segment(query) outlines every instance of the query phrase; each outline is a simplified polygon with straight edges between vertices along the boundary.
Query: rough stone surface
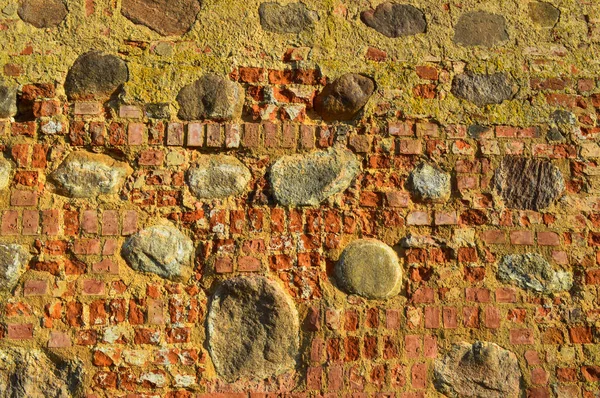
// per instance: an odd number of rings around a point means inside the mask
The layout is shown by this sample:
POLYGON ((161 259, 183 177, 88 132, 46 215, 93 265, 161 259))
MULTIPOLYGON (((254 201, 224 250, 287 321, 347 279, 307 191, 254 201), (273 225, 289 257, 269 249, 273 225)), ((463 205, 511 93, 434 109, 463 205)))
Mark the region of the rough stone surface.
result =
POLYGON ((451 398, 519 398, 521 373, 516 355, 509 351, 493 343, 483 342, 476 342, 472 344, 461 342, 454 345, 446 355, 434 362, 434 385, 438 391, 451 398))
POLYGON ((338 149, 330 148, 324 151, 320 151, 305 155, 299 155, 283 156, 272 165, 270 173, 270 183, 276 200, 283 205, 317 205, 329 197, 346 189, 360 170, 360 165, 354 154, 346 149, 338 149))
POLYGON ((423 162, 418 165, 410 174, 410 184, 413 192, 416 197, 421 200, 432 201, 445 201, 450 197, 451 189, 451 184, 450 175, 437 168, 427 163, 423 162))
POLYGON ((461 15, 456 25, 455 30, 454 42, 464 46, 481 46, 490 47, 503 42, 509 39, 507 31, 506 22, 504 16, 481 11, 474 11, 472 12, 467 12, 461 15))
POLYGON ((207 155, 199 158, 196 164, 189 169, 187 173, 187 182, 193 195, 200 199, 207 199, 224 198, 242 193, 245 189, 251 177, 251 173, 247 167, 235 157, 222 155, 207 155))
POLYGON ((299 330, 298 314, 292 301, 285 291, 275 282, 260 276, 238 277, 224 281, 217 289, 210 304, 207 320, 208 348, 217 372, 221 377, 231 382, 241 378, 262 379, 281 374, 295 366, 299 348, 298 334, 299 330))
POLYGON ((373 93, 375 88, 375 84, 371 78, 353 73, 347 73, 331 83, 327 84, 321 92, 314 100, 314 109, 325 121, 340 120, 352 120, 356 115, 365 105, 373 93))
POLYGON ((240 116, 244 97, 244 92, 240 85, 221 76, 209 74, 182 88, 177 95, 177 101, 180 107, 179 113, 179 117, 184 120, 197 120, 206 119, 227 120, 235 118, 240 116))
POLYGON ((275 2, 265 2, 260 5, 259 10, 260 24, 264 30, 279 33, 298 33, 311 27, 318 19, 317 13, 308 9, 303 3, 292 3, 285 5, 281 5, 275 2))
POLYGON ((361 20, 368 26, 374 29, 383 35, 394 38, 422 33, 426 32, 427 23, 423 12, 414 6, 406 4, 398 4, 391 2, 386 2, 377 6, 375 10, 368 10, 361 13, 361 20))
POLYGON ((10 162, 5 159, 1 157, 0 158, 0 190, 2 190, 8 187, 10 183, 11 179, 12 167, 10 162))
POLYGON ((110 97, 120 86, 128 80, 128 68, 126 62, 114 55, 104 54, 97 51, 92 51, 79 56, 69 70, 65 83, 65 90, 68 97, 74 100, 110 97))
POLYGON ((127 175, 131 174, 132 170, 127 163, 117 161, 109 156, 82 151, 77 151, 68 155, 57 169, 56 171, 51 174, 51 178, 56 184, 59 192, 67 196, 78 198, 93 198, 103 194, 116 194, 123 184, 124 180, 127 175))
POLYGON ((529 3, 529 14, 533 22, 543 27, 554 27, 559 20, 560 16, 560 10, 556 7, 550 3, 546 2, 538 1, 533 2, 529 3))
POLYGON ((8 118, 14 116, 17 112, 17 89, 16 85, 8 85, 0 84, 0 118, 8 118))
POLYGON ((336 265, 335 270, 336 279, 340 287, 348 293, 355 294, 371 299, 384 299, 397 295, 401 288, 402 272, 397 255, 392 248, 384 243, 374 239, 360 239, 352 242, 345 247, 336 265))
POLYGON ((38 28, 50 28, 58 25, 66 18, 68 11, 66 6, 63 0, 23 0, 18 9, 18 16, 24 21, 38 28))
POLYGON ((531 290, 544 293, 552 293, 571 289, 573 281, 572 274, 562 271, 555 271, 545 258, 536 253, 527 253, 525 254, 519 254, 507 255, 503 257, 498 266, 498 279, 504 282, 513 284, 525 289, 531 290))
POLYGON ((560 197, 565 188, 564 179, 560 170, 549 161, 545 160, 512 156, 507 156, 502 161, 495 173, 494 180, 495 186, 502 197, 507 207, 524 210, 541 210, 549 206, 560 197))
POLYGON ((131 236, 122 247, 122 254, 127 263, 135 270, 155 274, 166 279, 183 282, 188 280, 192 271, 192 263, 194 252, 193 242, 176 228, 170 225, 156 225, 145 229, 131 236))
POLYGON ((11 291, 17 284, 19 279, 24 272, 31 257, 27 249, 23 246, 16 244, 0 243, 0 291, 11 291))
POLYGON ((483 106, 491 104, 499 104, 513 97, 513 81, 508 75, 503 73, 485 74, 481 74, 465 73, 454 77, 452 84, 451 92, 458 98, 465 99, 474 103, 479 106, 483 106))
POLYGON ((162 35, 181 35, 190 30, 196 20, 201 4, 198 0, 123 0, 120 12, 134 23, 143 25, 162 35))

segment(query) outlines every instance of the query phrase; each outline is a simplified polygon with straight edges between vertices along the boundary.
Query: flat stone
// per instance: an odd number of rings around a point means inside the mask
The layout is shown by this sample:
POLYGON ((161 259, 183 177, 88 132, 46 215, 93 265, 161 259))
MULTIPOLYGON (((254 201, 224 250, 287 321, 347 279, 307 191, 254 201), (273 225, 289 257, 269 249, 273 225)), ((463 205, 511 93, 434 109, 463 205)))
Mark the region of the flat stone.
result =
POLYGON ((187 171, 187 182, 193 195, 200 199, 208 199, 225 198, 243 193, 246 188, 251 177, 251 173, 247 167, 235 157, 223 155, 206 155, 200 157, 196 163, 187 171))
POLYGON ((231 81, 224 77, 208 73, 193 83, 187 85, 180 90, 176 98, 180 108, 178 115, 180 119, 187 120, 200 120, 205 119, 228 120, 240 117, 244 99, 244 92, 240 85, 231 81))
POLYGON ((259 12, 260 24, 264 30, 279 33, 299 33, 313 26, 318 19, 318 14, 310 10, 302 3, 290 3, 285 5, 281 5, 275 2, 264 2, 259 7, 259 12))
POLYGON ((8 85, 0 84, 0 118, 9 118, 13 116, 17 113, 17 89, 16 85, 8 85))
POLYGON ((189 31, 197 19, 197 15, 200 10, 201 2, 197 0, 123 0, 121 8, 121 14, 134 23, 143 25, 164 36, 169 35, 181 35, 189 31))
POLYGON ((490 47, 503 42, 509 39, 505 18, 501 15, 494 14, 482 11, 475 11, 471 12, 467 12, 461 15, 455 27, 454 43, 465 46, 479 46, 490 47))
POLYGON ((283 156, 275 162, 271 168, 269 177, 272 190, 277 201, 283 205, 317 205, 331 196, 346 190, 360 170, 360 163, 352 152, 346 149, 340 149, 328 148, 327 150, 313 152, 306 155, 295 155, 283 156))
POLYGON ((31 257, 27 248, 18 244, 0 243, 0 291, 11 291, 17 284, 20 277, 25 271, 31 257))
POLYGON ((409 177, 410 185, 413 193, 419 200, 441 202, 445 201, 450 197, 451 189, 451 184, 450 175, 436 167, 432 166, 428 163, 422 162, 412 171, 409 177))
POLYGON ((63 0, 23 0, 20 5, 17 12, 19 16, 23 21, 32 25, 38 28, 48 28, 57 26, 65 19, 68 13, 68 10, 63 0))
POLYGON ((11 181, 12 173, 12 166, 10 162, 2 157, 0 157, 0 190, 2 190, 8 187, 11 181))
POLYGON ((434 362, 434 385, 439 392, 451 398, 516 398, 520 396, 520 381, 522 377, 517 358, 515 354, 493 343, 483 342, 476 342, 472 344, 461 342, 454 345, 446 355, 434 362))
POLYGON ((114 94, 117 89, 128 80, 128 68, 126 62, 114 55, 106 54, 96 51, 92 51, 79 56, 69 70, 65 83, 65 90, 69 99, 76 100, 103 99, 107 98, 114 94))
POLYGON ((507 207, 524 210, 541 210, 547 208, 561 196, 565 188, 564 179, 559 169, 548 160, 521 157, 517 156, 505 156, 494 174, 494 185, 502 197, 507 207))
POLYGON ((551 28, 554 27, 559 20, 561 14, 559 9, 550 3, 546 2, 539 1, 535 1, 528 4, 530 17, 534 23, 543 27, 551 28))
POLYGON ((131 167, 126 163, 117 161, 109 156, 82 151, 77 151, 68 155, 57 169, 50 175, 51 179, 57 186, 59 193, 69 197, 80 198, 93 198, 103 194, 113 194, 117 193, 123 184, 125 177, 132 173, 131 167))
POLYGON ((555 271, 545 258, 539 254, 535 253, 527 253, 525 254, 519 254, 505 255, 501 260, 498 266, 497 278, 503 282, 512 284, 528 290, 544 293, 553 293, 568 290, 572 287, 573 281, 573 277, 571 273, 560 271, 555 271))
POLYGON ((356 115, 365 105, 373 93, 375 88, 374 81, 368 77, 353 73, 347 73, 331 83, 327 84, 321 92, 315 97, 314 104, 314 108, 324 121, 343 120, 352 120, 356 115))
POLYGON ((263 379, 279 375, 295 367, 299 351, 299 321, 296 309, 288 294, 275 282, 261 276, 237 277, 224 281, 217 289, 210 303, 207 319, 208 349, 218 375, 227 381, 232 382, 241 378, 254 379, 263 379))
POLYGON ((375 10, 368 10, 361 13, 361 19, 366 25, 384 35, 389 37, 394 38, 422 33, 426 32, 427 24, 424 13, 419 9, 411 5, 405 4, 399 4, 391 2, 387 2, 378 5, 375 10))
POLYGON ((184 282, 188 280, 192 272, 194 249, 193 242, 176 228, 170 225, 156 225, 138 232, 127 239, 122 248, 121 254, 129 266, 134 270, 149 273, 153 273, 163 278, 180 282, 184 282))
POLYGON ((335 267, 336 279, 341 289, 351 294, 356 294, 371 299, 385 299, 398 294, 401 288, 402 272, 397 255, 393 249, 384 243, 374 239, 360 239, 352 242, 345 247, 335 267))
POLYGON ((513 81, 506 73, 482 74, 465 73, 454 77, 451 90, 452 94, 459 98, 468 100, 481 107, 490 104, 499 104, 513 97, 513 81))

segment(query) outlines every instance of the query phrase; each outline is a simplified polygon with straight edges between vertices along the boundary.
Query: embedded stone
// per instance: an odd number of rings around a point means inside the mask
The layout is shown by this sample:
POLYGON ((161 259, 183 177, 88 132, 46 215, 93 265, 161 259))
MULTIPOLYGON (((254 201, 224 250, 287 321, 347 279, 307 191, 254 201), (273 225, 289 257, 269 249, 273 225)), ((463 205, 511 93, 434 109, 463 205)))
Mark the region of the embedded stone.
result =
POLYGON ((0 118, 9 118, 13 116, 17 113, 17 89, 16 85, 8 85, 0 84, 0 118))
POLYGON ((62 0, 23 0, 20 5, 17 11, 18 15, 23 21, 32 25, 38 28, 50 28, 58 25, 66 18, 68 11, 65 2, 62 0))
POLYGON ((128 80, 128 69, 127 64, 123 60, 116 56, 102 53, 98 51, 91 51, 78 57, 68 72, 65 83, 65 90, 69 99, 80 100, 109 97, 114 94, 117 89, 128 80))
POLYGON ((281 5, 275 2, 264 2, 259 7, 259 12, 260 24, 264 30, 279 33, 299 33, 313 26, 318 19, 317 13, 308 9, 303 3, 290 3, 286 5, 281 5))
POLYGON ((283 205, 317 205, 329 197, 347 189, 360 170, 360 163, 352 152, 346 149, 341 149, 328 148, 327 150, 313 152, 307 155, 297 155, 283 156, 275 162, 271 168, 269 177, 272 190, 277 201, 283 205))
POLYGON ((324 121, 343 120, 352 120, 356 115, 365 105, 373 93, 375 88, 374 81, 368 77, 353 73, 343 75, 333 82, 326 85, 322 91, 315 97, 314 104, 314 108, 324 121))
POLYGON ((180 108, 178 115, 180 119, 187 120, 197 120, 206 119, 227 120, 240 117, 244 99, 244 92, 240 85, 221 76, 209 74, 204 76, 192 83, 183 87, 179 92, 176 99, 179 104, 180 108))
POLYGON ((513 81, 506 73, 482 74, 465 73, 454 77, 451 90, 452 94, 459 98, 468 100, 474 103, 478 106, 483 106, 491 104, 499 104, 513 97, 513 81))
POLYGON ((434 386, 441 393, 453 398, 477 398, 481 397, 492 398, 516 398, 520 396, 520 381, 522 377, 517 358, 515 354, 493 343, 478 341, 472 344, 462 342, 455 344, 445 356, 435 361, 434 366, 434 386))
POLYGON ((11 291, 17 284, 20 277, 25 271, 31 257, 27 249, 23 246, 16 244, 0 243, 0 291, 11 291))
POLYGON ((478 46, 491 47, 509 39, 506 23, 504 16, 481 11, 475 11, 471 12, 467 12, 461 15, 456 25, 455 30, 454 42, 461 45, 468 46, 478 46))
POLYGON ((126 163, 117 161, 109 156, 82 151, 77 151, 68 155, 58 168, 50 176, 52 180, 57 186, 58 192, 64 195, 75 198, 93 198, 103 194, 113 194, 117 193, 123 184, 125 177, 132 173, 131 167, 126 163))
POLYGON ((426 201, 437 201, 435 202, 445 201, 450 197, 451 187, 450 175, 437 168, 432 166, 428 163, 422 162, 412 171, 409 177, 411 187, 414 194, 418 199, 426 201))
POLYGON ((394 38, 422 33, 426 32, 427 24, 424 13, 419 9, 411 5, 405 4, 399 4, 391 2, 387 2, 378 5, 375 10, 368 10, 361 13, 361 19, 367 26, 388 37, 394 38))
POLYGON ((558 21, 560 17, 560 10, 556 7, 550 3, 546 2, 539 1, 535 1, 528 4, 529 8, 529 13, 530 17, 534 23, 541 26, 550 28, 555 26, 558 21))
POLYGON ((507 207, 523 210, 541 210, 547 208, 561 196, 565 188, 564 179, 559 169, 548 160, 511 156, 505 156, 495 173, 494 180, 494 185, 502 197, 507 207))
POLYGON ((192 272, 194 249, 193 242, 176 228, 170 225, 156 225, 138 232, 127 239, 122 248, 122 256, 130 267, 134 270, 149 273, 153 273, 163 278, 174 281, 183 282, 188 280, 192 272))
POLYGON ((512 284, 524 289, 531 290, 543 293, 553 293, 568 290, 572 287, 573 281, 573 277, 571 273, 563 271, 555 271, 545 258, 539 254, 535 253, 527 253, 525 254, 519 254, 505 255, 499 263, 497 277, 503 282, 512 284))
POLYGON ((121 8, 121 14, 134 23, 143 25, 164 36, 169 35, 181 35, 189 31, 197 19, 197 15, 200 10, 201 4, 200 0, 123 0, 121 8))
POLYGON ((225 198, 243 193, 246 188, 251 177, 251 173, 247 167, 235 157, 222 155, 206 155, 200 157, 196 164, 191 167, 187 173, 187 182, 193 195, 200 199, 208 199, 225 198))
POLYGON ((350 294, 356 294, 369 299, 385 299, 398 294, 401 287, 402 272, 397 255, 393 249, 384 243, 374 239, 360 239, 352 242, 345 247, 335 267, 336 279, 340 288, 350 294))
POLYGON ((11 175, 12 169, 11 163, 5 159, 1 157, 0 158, 0 190, 2 190, 8 187, 10 183, 11 179, 11 175))
POLYGON ((263 379, 281 374, 294 368, 299 352, 299 323, 297 311, 290 297, 277 283, 262 276, 244 277, 240 276, 224 281, 217 289, 211 301, 207 318, 208 349, 218 375, 230 383, 242 378, 249 379, 263 379))

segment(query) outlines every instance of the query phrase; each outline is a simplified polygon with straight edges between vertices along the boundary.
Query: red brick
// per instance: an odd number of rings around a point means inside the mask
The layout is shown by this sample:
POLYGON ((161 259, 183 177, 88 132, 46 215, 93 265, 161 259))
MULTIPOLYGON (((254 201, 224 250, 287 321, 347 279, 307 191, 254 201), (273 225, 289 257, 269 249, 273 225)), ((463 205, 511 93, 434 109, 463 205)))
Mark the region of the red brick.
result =
POLYGON ((592 337, 592 332, 591 328, 587 327, 570 327, 569 330, 569 334, 572 344, 588 344, 593 342, 592 337))
POLYGON ((37 206, 37 192, 33 191, 13 190, 11 193, 11 197, 10 202, 11 206, 37 206))
POLYGON ((15 340, 25 340, 33 338, 33 324, 7 324, 7 338, 15 340))
POLYGON ((529 231, 514 231, 510 232, 510 240, 512 244, 521 245, 533 245, 534 243, 534 236, 533 232, 529 231))
POLYGON ((510 329, 510 340, 511 344, 520 345, 525 344, 523 345, 534 344, 535 341, 533 330, 529 329, 510 329))
POLYGON ((15 235, 19 233, 18 217, 19 215, 17 211, 13 210, 7 210, 2 213, 2 223, 0 231, 2 235, 15 235))

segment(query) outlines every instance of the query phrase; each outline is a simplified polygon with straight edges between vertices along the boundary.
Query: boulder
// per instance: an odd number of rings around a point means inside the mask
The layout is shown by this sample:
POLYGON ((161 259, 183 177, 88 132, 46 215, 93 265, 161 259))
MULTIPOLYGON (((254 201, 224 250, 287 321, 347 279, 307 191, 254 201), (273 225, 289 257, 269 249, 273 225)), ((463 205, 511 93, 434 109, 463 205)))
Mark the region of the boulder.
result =
POLYGON ((18 244, 4 243, 0 243, 0 291, 12 291, 18 283, 20 277, 25 271, 31 257, 27 248, 18 244))
POLYGON ((465 46, 478 46, 491 47, 506 41, 509 39, 505 18, 501 15, 494 14, 482 11, 473 11, 462 14, 456 24, 455 28, 454 43, 465 46))
POLYGON ((568 290, 572 287, 573 281, 573 277, 571 273, 563 271, 555 271, 545 258, 539 254, 535 253, 527 253, 525 254, 519 254, 505 255, 499 263, 497 276, 500 281, 512 284, 524 289, 548 294, 568 290))
POLYGON ((465 74, 456 75, 453 80, 451 90, 452 94, 459 98, 470 101, 481 107, 486 105, 495 104, 499 104, 513 97, 513 80, 505 73, 484 74, 464 73, 465 74))
POLYGON ((200 199, 218 199, 238 195, 244 192, 251 177, 251 173, 247 167, 235 157, 223 155, 205 155, 200 157, 196 163, 187 171, 187 182, 193 195, 200 199))
POLYGON ((427 24, 424 13, 419 9, 411 5, 405 4, 399 4, 391 2, 387 2, 378 5, 375 10, 368 10, 361 13, 361 19, 367 26, 388 37, 394 38, 422 33, 426 32, 427 24))
POLYGON ((240 85, 231 81, 224 77, 212 74, 207 74, 194 82, 183 87, 179 92, 176 99, 180 107, 178 115, 180 119, 187 120, 200 120, 205 119, 228 120, 240 117, 244 99, 244 91, 240 85))
POLYGON ((121 7, 121 14, 134 23, 143 25, 164 36, 169 35, 182 35, 190 30, 197 18, 197 15, 200 10, 201 4, 198 0, 123 0, 121 7))
POLYGON ((436 167, 432 166, 428 163, 422 162, 412 171, 409 177, 410 184, 413 194, 420 200, 438 202, 444 202, 450 197, 451 189, 451 184, 450 175, 436 167))
POLYGON ((312 27, 318 19, 317 13, 308 9, 303 3, 290 3, 285 5, 281 5, 275 2, 264 2, 259 7, 259 12, 260 24, 264 30, 279 33, 299 33, 312 27))
POLYGON ((22 0, 18 9, 17 12, 19 16, 23 21, 32 25, 38 28, 49 28, 57 26, 66 18, 68 11, 65 2, 62 0, 22 0))
POLYGON ((65 83, 65 91, 69 99, 74 100, 105 99, 114 94, 117 89, 128 80, 128 68, 126 62, 114 55, 104 54, 98 51, 91 51, 78 57, 68 72, 65 83))
POLYGON ((327 84, 321 92, 315 97, 314 104, 314 108, 321 118, 326 121, 341 120, 339 121, 352 120, 365 105, 373 93, 375 88, 374 81, 368 77, 353 73, 349 73, 343 75, 331 83, 327 84))

